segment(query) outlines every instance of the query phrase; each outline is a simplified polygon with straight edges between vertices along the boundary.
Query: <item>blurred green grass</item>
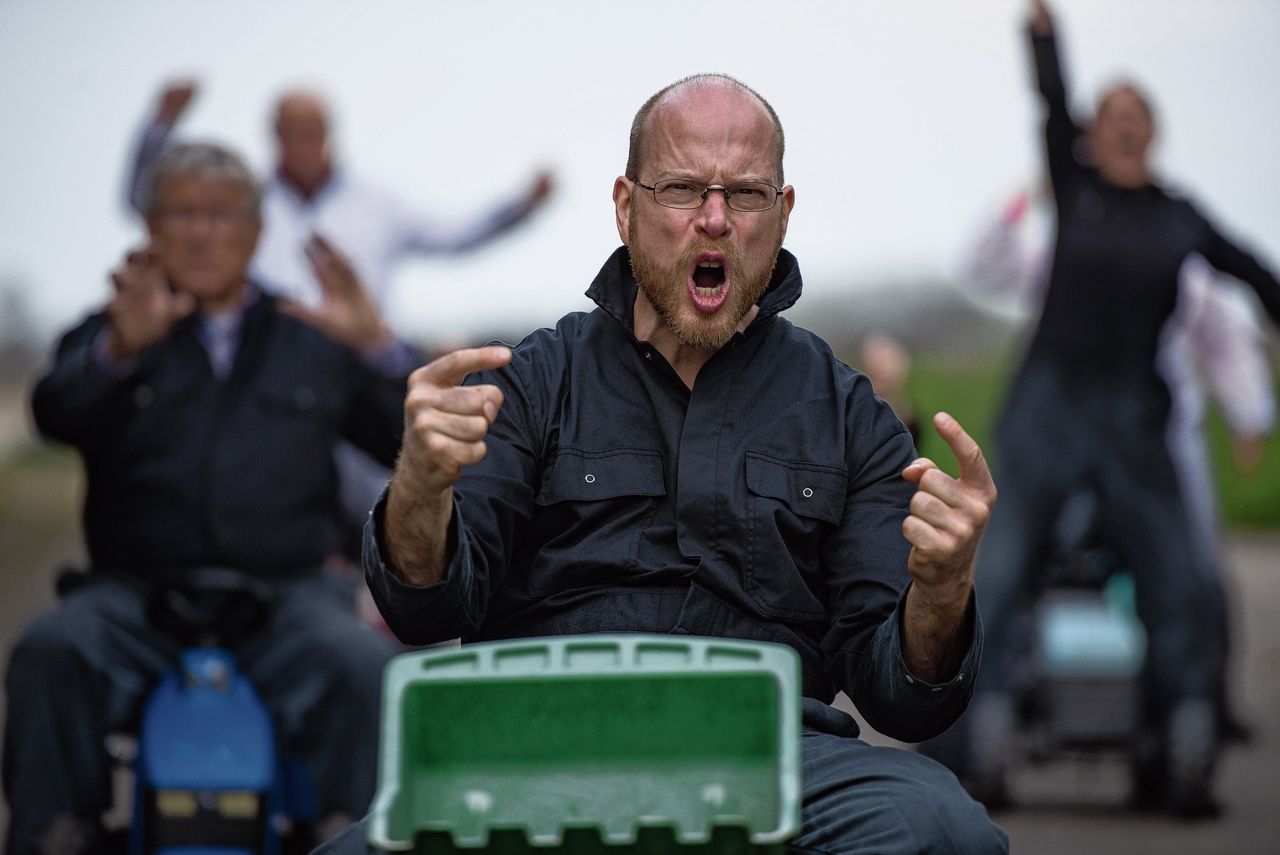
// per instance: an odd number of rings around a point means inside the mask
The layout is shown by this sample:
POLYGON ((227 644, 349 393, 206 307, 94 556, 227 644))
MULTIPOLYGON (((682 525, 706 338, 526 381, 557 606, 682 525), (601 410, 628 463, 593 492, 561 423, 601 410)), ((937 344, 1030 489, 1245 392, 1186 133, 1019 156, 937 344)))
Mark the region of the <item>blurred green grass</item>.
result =
MULTIPOLYGON (((934 412, 945 410, 958 419, 983 448, 998 479, 999 462, 992 437, 994 426, 1015 361, 1011 354, 990 360, 955 361, 925 355, 915 361, 907 389, 922 424, 921 454, 934 460, 955 475, 955 459, 927 421, 934 412)), ((1230 434, 1219 414, 1212 411, 1208 423, 1210 447, 1218 484, 1224 524, 1232 528, 1262 529, 1280 527, 1280 440, 1274 434, 1268 441, 1261 465, 1256 472, 1245 474, 1236 471, 1231 459, 1230 434)))
POLYGON ((78 457, 72 450, 60 446, 31 444, 19 447, 0 462, 0 541, 6 561, 23 562, 37 561, 50 552, 51 544, 80 541, 79 519, 82 475, 78 457))
MULTIPOLYGON (((42 560, 52 543, 78 541, 81 473, 77 456, 69 449, 51 445, 30 444, 19 447, 0 462, 0 547, 10 560, 42 560)), ((955 474, 954 458, 927 421, 931 414, 942 409, 956 417, 983 447, 998 477, 999 462, 992 440, 994 425, 1014 363, 1011 355, 997 354, 995 358, 959 360, 924 355, 916 359, 907 390, 922 422, 921 452, 955 474)), ((1270 438, 1259 470, 1247 476, 1236 471, 1231 462, 1229 434, 1221 418, 1214 412, 1209 421, 1209 438, 1219 486, 1224 521, 1229 527, 1254 529, 1280 528, 1280 439, 1270 438)))

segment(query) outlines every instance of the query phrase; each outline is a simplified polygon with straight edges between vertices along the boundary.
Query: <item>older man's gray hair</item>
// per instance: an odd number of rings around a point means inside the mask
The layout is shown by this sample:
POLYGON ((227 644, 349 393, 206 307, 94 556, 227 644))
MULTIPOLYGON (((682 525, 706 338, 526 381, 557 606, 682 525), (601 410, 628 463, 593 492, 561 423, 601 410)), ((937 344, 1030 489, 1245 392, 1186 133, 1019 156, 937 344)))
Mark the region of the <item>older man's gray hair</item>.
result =
POLYGON ((259 184, 241 157, 231 150, 218 144, 199 142, 178 143, 165 151, 148 172, 144 187, 142 210, 150 217, 154 212, 159 189, 166 180, 179 175, 192 175, 207 180, 226 180, 242 186, 248 198, 251 213, 257 218, 260 214, 262 192, 259 184))

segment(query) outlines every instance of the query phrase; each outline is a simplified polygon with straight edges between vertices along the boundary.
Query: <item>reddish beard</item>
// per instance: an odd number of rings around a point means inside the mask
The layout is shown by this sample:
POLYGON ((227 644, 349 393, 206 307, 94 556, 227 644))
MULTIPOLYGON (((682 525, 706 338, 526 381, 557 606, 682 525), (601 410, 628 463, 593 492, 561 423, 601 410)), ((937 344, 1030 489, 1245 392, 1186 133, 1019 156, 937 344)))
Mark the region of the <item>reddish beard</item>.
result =
POLYGON ((767 264, 751 270, 745 263, 740 252, 730 244, 713 242, 687 246, 678 258, 667 264, 642 249, 638 239, 637 218, 633 216, 628 226, 628 244, 631 267, 639 288, 663 322, 683 346, 705 350, 718 350, 730 340, 743 318, 768 287, 781 245, 782 233, 780 225, 774 247, 767 264), (725 305, 711 315, 703 315, 695 310, 689 312, 688 281, 694 256, 704 251, 724 255, 726 272, 730 278, 730 290, 725 305))

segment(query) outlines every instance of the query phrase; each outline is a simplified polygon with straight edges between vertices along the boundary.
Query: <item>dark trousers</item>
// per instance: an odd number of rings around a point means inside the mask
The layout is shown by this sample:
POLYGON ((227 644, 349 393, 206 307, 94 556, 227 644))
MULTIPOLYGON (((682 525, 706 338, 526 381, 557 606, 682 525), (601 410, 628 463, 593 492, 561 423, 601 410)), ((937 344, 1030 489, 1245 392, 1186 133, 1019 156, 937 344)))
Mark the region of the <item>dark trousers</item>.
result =
POLYGON ((1010 669, 1006 655, 1014 646, 1013 627, 1043 564, 1051 530, 1066 497, 1084 487, 1096 496, 1105 536, 1134 578, 1137 613, 1149 636, 1145 677, 1149 718, 1167 715, 1182 699, 1220 697, 1225 655, 1223 587, 1195 538, 1166 441, 1167 400, 1156 393, 1118 386, 1112 390, 1075 387, 1048 371, 1030 367, 1020 377, 1000 428, 997 483, 1000 495, 978 557, 977 590, 986 630, 988 656, 977 692, 1007 691, 1010 669))
MULTIPOLYGON (((180 642, 157 631, 147 619, 148 589, 125 576, 95 574, 56 608, 29 625, 13 650, 6 678, 7 702, 2 779, 11 814, 6 850, 11 855, 32 852, 54 816, 67 813, 93 824, 110 803, 110 762, 103 743, 108 734, 135 726, 146 693, 179 655, 180 642)), ((367 810, 374 788, 382 669, 396 651, 392 642, 357 623, 350 588, 332 579, 311 579, 280 583, 280 599, 266 626, 236 645, 235 652, 272 713, 285 747, 309 761, 321 816, 339 811, 358 817, 367 810)))
MULTIPOLYGON (((970 798, 947 768, 923 756, 897 748, 874 747, 857 738, 857 724, 846 714, 813 699, 804 699, 802 738, 802 833, 789 844, 789 851, 822 855, 901 855, 924 853, 943 855, 982 855, 1008 852, 1008 835, 990 820, 984 808, 970 798)), ((361 855, 376 851, 366 845, 367 821, 358 822, 316 851, 316 855, 361 855)))

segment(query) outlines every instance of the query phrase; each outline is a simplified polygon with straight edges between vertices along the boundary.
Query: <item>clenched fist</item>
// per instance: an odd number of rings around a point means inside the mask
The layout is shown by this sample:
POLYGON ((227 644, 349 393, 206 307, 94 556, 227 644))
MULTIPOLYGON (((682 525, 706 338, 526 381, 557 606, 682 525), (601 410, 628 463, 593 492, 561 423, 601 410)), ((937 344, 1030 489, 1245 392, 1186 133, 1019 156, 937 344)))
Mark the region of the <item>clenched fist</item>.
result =
POLYGON ((386 543, 392 568, 404 581, 422 586, 438 581, 444 573, 446 536, 452 511, 452 489, 465 467, 482 460, 486 453, 485 438, 503 403, 503 392, 494 385, 458 386, 467 374, 499 368, 511 360, 511 350, 505 347, 492 346, 454 351, 416 370, 410 377, 405 404, 405 430, 401 455, 389 490, 385 521, 386 543))

